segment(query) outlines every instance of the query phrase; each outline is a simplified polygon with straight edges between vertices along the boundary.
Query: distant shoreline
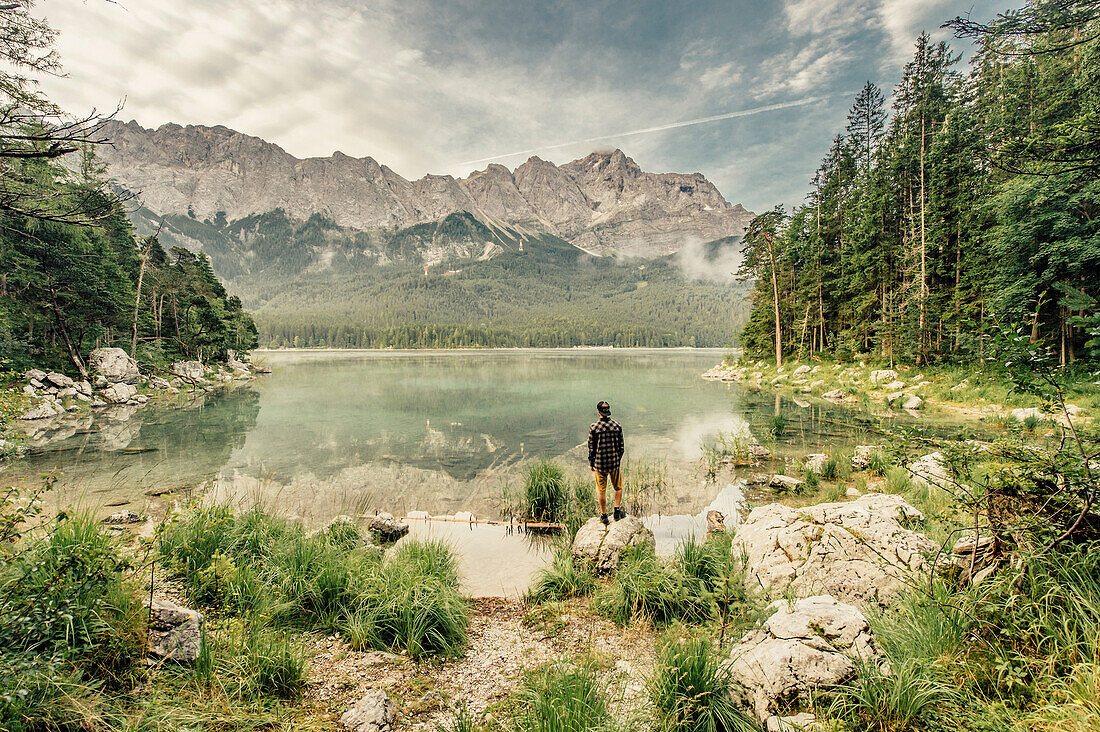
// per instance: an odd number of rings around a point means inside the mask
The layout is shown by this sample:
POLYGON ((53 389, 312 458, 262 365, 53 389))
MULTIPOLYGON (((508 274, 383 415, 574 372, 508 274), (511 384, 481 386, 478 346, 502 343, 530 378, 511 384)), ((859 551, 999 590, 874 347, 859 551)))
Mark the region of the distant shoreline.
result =
POLYGON ((444 348, 440 347, 420 348, 352 348, 313 347, 253 348, 249 353, 256 354, 285 353, 351 353, 358 352, 381 353, 417 353, 462 351, 467 352, 552 352, 575 353, 602 352, 629 352, 652 351, 698 353, 703 354, 716 352, 720 353, 739 352, 739 347, 692 347, 688 346, 670 347, 624 347, 602 346, 566 347, 532 347, 462 347, 444 348))

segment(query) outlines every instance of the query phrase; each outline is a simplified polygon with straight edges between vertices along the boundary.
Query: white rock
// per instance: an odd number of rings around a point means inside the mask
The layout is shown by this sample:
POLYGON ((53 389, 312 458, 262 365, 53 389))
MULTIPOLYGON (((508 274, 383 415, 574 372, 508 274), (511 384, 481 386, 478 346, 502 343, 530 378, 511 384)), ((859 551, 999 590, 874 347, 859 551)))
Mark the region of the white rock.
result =
POLYGON ((352 732, 391 732, 395 708, 393 704, 383 690, 379 689, 367 694, 344 712, 340 717, 340 721, 344 728, 352 732))
POLYGON ((823 394, 822 398, 833 401, 843 401, 848 399, 848 394, 842 390, 838 389, 834 389, 823 394))
POLYGON ((59 412, 49 401, 44 401, 30 408, 22 413, 19 418, 20 419, 29 421, 34 420, 48 419, 56 416, 59 412))
POLYGON ((895 391, 900 390, 905 388, 905 383, 901 381, 896 380, 884 385, 882 388, 891 391, 895 391))
POLYGON ((794 370, 793 375, 796 377, 811 371, 811 367, 807 365, 802 365, 794 370))
POLYGON ((171 371, 178 376, 187 379, 194 381, 200 381, 204 379, 205 375, 205 369, 202 363, 198 361, 182 361, 171 364, 171 371))
POLYGON ((22 390, 25 395, 32 396, 37 396, 37 391, 32 385, 28 384, 24 385, 22 390))
POLYGON ((818 453, 819 454, 810 454, 805 457, 804 462, 805 468, 810 471, 819 474, 823 474, 825 465, 828 459, 827 455, 818 453))
POLYGON ((92 351, 89 355, 89 367, 92 372, 105 379, 107 383, 133 383, 142 376, 135 361, 121 348, 100 348, 92 351))
POLYGON ((951 490, 952 484, 944 457, 939 451, 921 456, 908 467, 914 481, 923 483, 932 486, 951 490))
POLYGON ((898 375, 898 371, 891 369, 880 370, 872 371, 870 375, 870 382, 873 384, 877 384, 881 382, 891 382, 897 379, 898 375))
POLYGON ((598 573, 613 572, 619 565, 622 551, 630 546, 647 545, 652 549, 656 547, 653 533, 637 517, 629 516, 618 521, 613 520, 605 527, 597 516, 590 519, 578 530, 572 546, 572 554, 575 560, 590 562, 598 573))
POLYGON ((920 397, 915 395, 908 395, 908 396, 903 403, 903 408, 907 410, 918 410, 922 408, 924 403, 920 397))
POLYGON ((781 474, 777 474, 772 476, 768 482, 769 486, 782 492, 787 491, 792 491, 796 490, 803 484, 803 480, 781 474))
POLYGON ((60 389, 72 387, 74 383, 71 378, 57 372, 51 372, 46 375, 45 380, 60 389))
POLYGON ((859 498, 862 494, 858 489, 850 485, 845 492, 845 496, 851 498, 859 498))
POLYGON ((38 369, 30 369, 25 374, 25 378, 30 382, 35 382, 33 381, 42 382, 46 377, 46 372, 38 369))
POLYGON ((807 702, 813 694, 836 686, 851 678, 856 673, 856 662, 861 659, 871 659, 877 655, 871 630, 865 616, 854 606, 840 602, 827 594, 794 601, 779 600, 769 607, 774 612, 760 627, 744 636, 732 649, 728 668, 732 677, 745 691, 758 719, 763 722, 780 710, 798 701, 807 702))
POLYGON ((776 593, 791 592, 798 596, 827 593, 843 601, 886 605, 903 589, 910 576, 925 571, 927 567, 926 555, 937 551, 936 543, 906 527, 924 519, 922 514, 898 496, 871 493, 849 502, 826 503, 795 509, 778 503, 754 508, 736 533, 735 542, 747 554, 746 585, 776 593))
POLYGON ((137 389, 129 384, 121 381, 120 383, 112 384, 100 392, 101 397, 106 401, 113 404, 124 404, 131 400, 137 393, 137 389))

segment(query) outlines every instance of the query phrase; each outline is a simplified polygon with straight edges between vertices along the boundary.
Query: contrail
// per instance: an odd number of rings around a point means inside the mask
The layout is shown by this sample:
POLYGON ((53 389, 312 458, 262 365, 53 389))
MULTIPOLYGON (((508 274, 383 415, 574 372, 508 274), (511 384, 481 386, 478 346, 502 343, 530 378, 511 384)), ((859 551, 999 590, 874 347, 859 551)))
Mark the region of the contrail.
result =
POLYGON ((824 95, 759 107, 684 121, 680 121, 657 126, 582 139, 574 141, 549 145, 457 163, 453 167, 472 165, 489 162, 503 158, 532 154, 543 151, 551 150, 623 137, 645 134, 730 119, 755 115, 766 112, 806 105, 824 100, 833 95, 824 95))

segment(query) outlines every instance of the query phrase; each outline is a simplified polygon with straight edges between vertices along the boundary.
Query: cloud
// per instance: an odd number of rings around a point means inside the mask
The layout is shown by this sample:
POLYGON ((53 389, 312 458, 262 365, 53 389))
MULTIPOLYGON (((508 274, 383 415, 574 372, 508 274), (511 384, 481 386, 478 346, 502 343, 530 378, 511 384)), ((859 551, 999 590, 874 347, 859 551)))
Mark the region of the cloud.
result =
POLYGON ((432 171, 464 175, 497 150, 544 151, 557 163, 587 154, 595 144, 622 139, 628 153, 646 169, 702 171, 733 201, 761 210, 777 200, 797 202, 831 135, 841 127, 849 101, 844 95, 870 77, 889 89, 916 33, 970 7, 956 8, 946 0, 787 0, 781 10, 748 0, 706 0, 674 6, 659 0, 564 0, 554 3, 516 3, 509 0, 196 0, 127 0, 123 3, 50 1, 36 6, 60 32, 58 49, 69 76, 43 80, 46 93, 73 113, 112 108, 125 99, 124 117, 152 127, 165 123, 222 124, 276 143, 296 156, 369 155, 411 179, 432 171))

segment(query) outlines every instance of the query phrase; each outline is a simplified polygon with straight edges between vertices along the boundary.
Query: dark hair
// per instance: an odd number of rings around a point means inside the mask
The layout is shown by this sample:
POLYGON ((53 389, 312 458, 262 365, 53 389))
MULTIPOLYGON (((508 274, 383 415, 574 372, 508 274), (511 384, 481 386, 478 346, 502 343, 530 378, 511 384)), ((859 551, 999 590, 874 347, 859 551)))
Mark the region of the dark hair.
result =
POLYGON ((611 412, 610 405, 605 401, 600 401, 596 406, 598 413, 603 416, 610 416, 611 412))

